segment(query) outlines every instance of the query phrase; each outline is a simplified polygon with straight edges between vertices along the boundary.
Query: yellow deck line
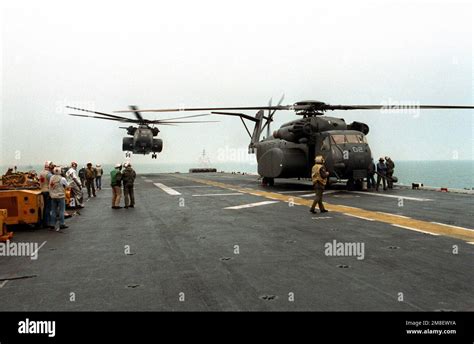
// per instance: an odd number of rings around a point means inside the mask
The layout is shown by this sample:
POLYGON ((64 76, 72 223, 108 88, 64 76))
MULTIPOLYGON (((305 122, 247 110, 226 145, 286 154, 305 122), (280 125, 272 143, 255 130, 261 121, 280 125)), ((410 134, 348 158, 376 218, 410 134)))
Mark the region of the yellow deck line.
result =
MULTIPOLYGON (((325 203, 325 206, 328 210, 341 213, 345 213, 360 217, 371 219, 375 221, 402 226, 409 227, 419 230, 439 235, 448 236, 470 242, 474 241, 474 230, 467 228, 458 227, 409 218, 403 218, 396 215, 347 206, 325 203)), ((265 191, 249 188, 240 188, 236 186, 215 181, 181 176, 177 177, 208 185, 259 196, 274 200, 279 200, 285 202, 292 202, 297 205, 304 205, 310 207, 312 204, 312 200, 304 199, 300 197, 265 191)))

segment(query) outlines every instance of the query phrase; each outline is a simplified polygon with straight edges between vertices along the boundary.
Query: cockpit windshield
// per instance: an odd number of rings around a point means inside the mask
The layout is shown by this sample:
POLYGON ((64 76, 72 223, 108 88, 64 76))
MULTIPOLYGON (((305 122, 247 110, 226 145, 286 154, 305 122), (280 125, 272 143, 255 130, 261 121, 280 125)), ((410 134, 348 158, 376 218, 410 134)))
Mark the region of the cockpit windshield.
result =
POLYGON ((331 135, 332 143, 335 144, 340 144, 349 143, 356 144, 367 143, 366 137, 362 134, 333 134, 331 135))

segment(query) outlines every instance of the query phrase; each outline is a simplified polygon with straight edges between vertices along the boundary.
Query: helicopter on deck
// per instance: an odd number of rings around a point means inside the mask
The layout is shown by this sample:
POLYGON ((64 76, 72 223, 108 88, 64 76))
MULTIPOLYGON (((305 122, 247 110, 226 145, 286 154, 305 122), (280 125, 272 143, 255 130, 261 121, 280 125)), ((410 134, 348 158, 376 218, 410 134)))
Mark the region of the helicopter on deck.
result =
POLYGON ((372 154, 366 136, 369 132, 369 126, 364 123, 355 121, 347 124, 343 118, 325 116, 325 111, 342 110, 387 110, 414 108, 421 109, 474 109, 474 106, 426 105, 332 105, 323 102, 310 100, 297 102, 291 105, 281 105, 284 97, 281 97, 277 105, 271 106, 271 100, 268 106, 246 107, 219 107, 141 110, 145 112, 209 111, 213 114, 239 117, 250 137, 249 153, 256 153, 259 174, 264 184, 273 185, 276 178, 310 178, 314 159, 318 155, 322 155, 325 159, 327 169, 330 173, 329 182, 346 180, 349 188, 360 187, 363 179, 367 177, 368 166, 372 159, 372 154), (270 135, 270 127, 274 114, 280 110, 293 111, 302 118, 284 124, 270 135), (257 110, 256 116, 252 116, 244 113, 227 111, 248 111, 257 110), (254 125, 252 134, 244 120, 252 121, 254 125), (262 132, 267 129, 266 139, 260 140, 262 132))
POLYGON ((128 118, 120 116, 84 109, 74 107, 66 106, 67 108, 71 109, 95 114, 101 116, 96 116, 76 114, 68 114, 72 116, 92 118, 102 119, 128 123, 138 124, 138 127, 131 125, 127 127, 118 127, 126 130, 131 137, 124 137, 122 143, 122 150, 126 152, 126 157, 130 157, 132 153, 135 154, 142 154, 144 155, 152 153, 152 159, 157 159, 157 153, 161 152, 163 148, 163 141, 158 138, 154 138, 159 135, 160 130, 154 125, 171 125, 193 123, 205 123, 218 122, 216 121, 179 121, 182 119, 196 117, 208 116, 210 114, 203 114, 179 117, 157 120, 153 120, 145 119, 140 113, 137 106, 129 106, 130 111, 134 113, 136 119, 128 118))

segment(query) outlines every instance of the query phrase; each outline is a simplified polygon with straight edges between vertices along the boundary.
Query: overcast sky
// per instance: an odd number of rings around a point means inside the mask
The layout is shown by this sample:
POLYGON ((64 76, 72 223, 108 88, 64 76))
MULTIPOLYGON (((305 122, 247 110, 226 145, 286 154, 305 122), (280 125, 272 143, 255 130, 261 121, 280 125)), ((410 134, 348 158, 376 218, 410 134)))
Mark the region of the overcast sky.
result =
MULTIPOLYGON (((266 105, 271 96, 276 101, 284 92, 286 105, 308 98, 334 104, 380 104, 384 102, 407 102, 423 104, 473 104, 473 9, 471 1, 340 2, 326 1, 201 1, 117 1, 109 2, 17 1, 2 5, 1 22, 1 157, 0 164, 37 164, 46 160, 113 163, 124 160, 120 144, 125 133, 115 122, 69 117, 64 105, 75 105, 107 112, 124 109, 131 103, 146 108, 190 106, 245 106, 266 105)), ((370 127, 368 139, 375 156, 390 155, 396 160, 424 160, 473 159, 473 110, 427 110, 420 113, 342 112, 329 114, 367 123, 370 127)), ((194 162, 205 148, 212 162, 224 148, 246 150, 249 139, 239 120, 225 117, 217 123, 160 127, 165 148, 156 162, 194 162)), ((272 130, 280 124, 296 118, 292 112, 277 112, 272 130)), ((152 162, 151 156, 133 157, 134 162, 152 162)), ((150 118, 174 117, 175 114, 146 114, 150 118)))

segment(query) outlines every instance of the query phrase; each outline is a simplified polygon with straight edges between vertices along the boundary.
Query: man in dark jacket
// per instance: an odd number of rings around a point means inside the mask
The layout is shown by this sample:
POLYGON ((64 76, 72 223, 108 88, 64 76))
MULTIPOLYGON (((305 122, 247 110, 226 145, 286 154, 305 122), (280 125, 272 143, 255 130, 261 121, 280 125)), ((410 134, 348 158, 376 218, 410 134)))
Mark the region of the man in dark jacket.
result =
POLYGON ((375 177, 374 179, 375 171, 376 167, 374 162, 372 158, 367 169, 368 174, 367 181, 367 187, 369 190, 375 187, 376 183, 375 182, 375 177))
POLYGON ((112 170, 110 174, 111 176, 111 185, 113 194, 112 197, 112 209, 120 209, 121 190, 122 176, 121 171, 122 165, 120 164, 116 164, 114 170, 112 170))
POLYGON ((377 180, 376 191, 380 190, 379 189, 381 179, 383 182, 383 190, 387 190, 386 183, 386 179, 387 167, 384 162, 384 158, 381 158, 380 157, 379 162, 377 165, 377 180))
POLYGON ((394 172, 395 165, 391 158, 389 157, 385 157, 387 169, 387 185, 389 189, 393 189, 393 179, 392 179, 394 172))
POLYGON ((126 163, 124 171, 122 173, 123 188, 124 192, 125 204, 125 208, 134 208, 135 203, 134 196, 134 181, 136 177, 136 173, 133 169, 130 163, 126 163))

